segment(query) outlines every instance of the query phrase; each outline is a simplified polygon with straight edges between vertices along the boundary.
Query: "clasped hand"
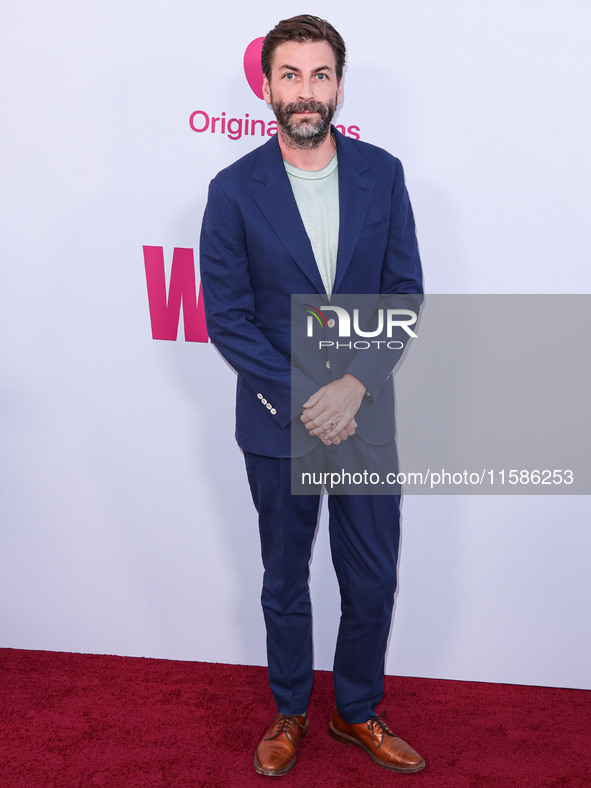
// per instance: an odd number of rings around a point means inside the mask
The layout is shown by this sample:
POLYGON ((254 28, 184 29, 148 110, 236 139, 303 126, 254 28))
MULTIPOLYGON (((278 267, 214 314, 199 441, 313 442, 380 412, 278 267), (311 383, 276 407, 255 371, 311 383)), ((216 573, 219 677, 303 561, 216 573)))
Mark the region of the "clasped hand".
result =
POLYGON ((355 416, 361 404, 365 391, 364 385, 355 377, 347 373, 341 378, 322 387, 309 398, 303 405, 304 409, 301 419, 311 435, 318 436, 324 445, 337 445, 346 440, 355 433, 357 426, 355 416))

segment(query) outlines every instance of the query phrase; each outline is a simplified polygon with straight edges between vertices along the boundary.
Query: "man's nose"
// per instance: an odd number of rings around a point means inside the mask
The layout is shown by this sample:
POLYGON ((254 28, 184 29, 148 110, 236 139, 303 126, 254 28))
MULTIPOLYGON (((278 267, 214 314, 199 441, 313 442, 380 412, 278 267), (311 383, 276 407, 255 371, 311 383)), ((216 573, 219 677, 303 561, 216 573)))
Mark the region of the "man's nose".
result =
POLYGON ((300 96, 299 96, 301 100, 310 100, 313 95, 313 82, 311 78, 305 79, 305 78, 301 80, 300 89, 300 96))

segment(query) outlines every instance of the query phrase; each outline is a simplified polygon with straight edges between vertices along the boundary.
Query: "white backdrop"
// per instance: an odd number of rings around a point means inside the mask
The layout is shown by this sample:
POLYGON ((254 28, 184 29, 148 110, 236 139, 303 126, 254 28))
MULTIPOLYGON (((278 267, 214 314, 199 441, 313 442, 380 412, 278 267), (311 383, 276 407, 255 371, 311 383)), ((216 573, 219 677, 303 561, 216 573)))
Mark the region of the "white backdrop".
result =
MULTIPOLYGON (((205 8, 187 0, 111 0, 99 4, 13 1, 4 4, 0 52, 2 64, 2 211, 0 419, 1 447, 0 637, 2 646, 257 664, 265 663, 264 634, 259 602, 261 570, 256 523, 240 453, 233 440, 234 374, 209 344, 185 341, 181 323, 177 341, 153 340, 151 332, 142 245, 163 247, 168 272, 174 248, 196 249, 208 182, 217 171, 260 142, 251 136, 191 130, 189 116, 272 120, 272 114, 246 83, 242 62, 245 47, 284 17, 309 10, 333 21, 349 45, 345 98, 335 122, 358 127, 362 138, 386 148, 402 159, 416 216, 428 292, 589 293, 590 111, 589 4, 584 0, 479 0, 352 5, 323 0, 307 10, 290 1, 273 12, 268 4, 210 4, 205 8)), ((591 688, 589 499, 581 497, 409 497, 404 501, 400 585, 387 665, 391 674, 591 688)), ((317 667, 330 669, 339 609, 323 516, 312 567, 317 667)))

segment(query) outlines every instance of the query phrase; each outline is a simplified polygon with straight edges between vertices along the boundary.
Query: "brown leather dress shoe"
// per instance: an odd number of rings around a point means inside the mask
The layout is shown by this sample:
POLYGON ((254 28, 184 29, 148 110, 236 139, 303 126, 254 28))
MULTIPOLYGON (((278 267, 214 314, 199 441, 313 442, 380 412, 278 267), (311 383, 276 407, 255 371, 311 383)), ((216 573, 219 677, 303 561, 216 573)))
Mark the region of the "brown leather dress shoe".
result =
POLYGON ((291 770, 296 762, 296 755, 299 742, 308 733, 309 722, 308 718, 300 715, 286 715, 280 713, 274 720, 256 749, 254 756, 254 768, 260 774, 270 776, 282 776, 291 770))
POLYGON ((392 732, 384 721, 378 715, 364 723, 350 724, 344 721, 336 708, 329 728, 330 735, 337 740, 346 744, 353 744, 359 746, 367 752, 375 763, 383 767, 397 772, 406 773, 416 772, 424 768, 425 760, 411 747, 403 740, 392 732))

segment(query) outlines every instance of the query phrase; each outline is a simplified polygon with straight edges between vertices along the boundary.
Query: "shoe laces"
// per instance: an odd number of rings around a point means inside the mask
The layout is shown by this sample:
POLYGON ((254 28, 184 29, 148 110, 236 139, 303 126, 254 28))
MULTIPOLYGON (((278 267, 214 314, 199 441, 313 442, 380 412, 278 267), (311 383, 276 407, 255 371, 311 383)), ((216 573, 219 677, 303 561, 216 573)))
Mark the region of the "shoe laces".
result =
POLYGON ((385 733, 394 736, 394 734, 380 715, 377 715, 370 719, 367 724, 368 728, 372 733, 372 737, 374 741, 379 738, 378 748, 381 746, 385 733))
POLYGON ((279 713, 276 720, 273 734, 268 738, 270 739, 284 733, 288 739, 293 745, 294 743, 290 735, 292 725, 298 725, 299 727, 303 727, 296 719, 297 715, 288 715, 281 713, 279 713))

